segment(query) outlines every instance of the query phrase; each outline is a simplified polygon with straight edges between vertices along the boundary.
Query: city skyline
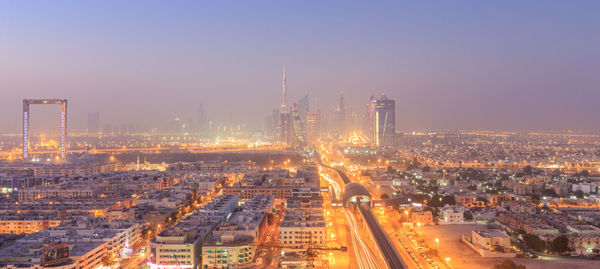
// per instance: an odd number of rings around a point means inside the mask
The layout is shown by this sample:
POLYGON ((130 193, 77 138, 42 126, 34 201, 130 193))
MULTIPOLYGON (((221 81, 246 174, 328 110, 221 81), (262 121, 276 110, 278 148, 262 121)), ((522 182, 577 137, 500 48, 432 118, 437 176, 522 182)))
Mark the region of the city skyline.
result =
POLYGON ((467 269, 600 268, 600 105, 600 15, 599 1, 482 1, 478 0, 409 2, 317 1, 164 1, 154 0, 108 1, 33 0, 0 3, 0 269, 294 269, 467 269))
POLYGON ((397 130, 471 129, 498 130, 598 130, 594 118, 599 112, 594 102, 600 98, 600 80, 594 75, 600 56, 597 50, 600 40, 594 33, 600 31, 594 11, 599 8, 596 2, 581 2, 576 5, 550 1, 543 4, 514 2, 482 3, 468 1, 457 5, 439 2, 407 5, 401 3, 373 4, 347 3, 323 3, 312 5, 270 2, 203 4, 186 2, 168 6, 157 2, 103 3, 10 3, 0 11, 5 41, 0 44, 4 60, 0 62, 2 88, 0 133, 19 133, 20 101, 27 98, 65 98, 70 100, 70 127, 84 131, 88 112, 99 112, 103 122, 115 125, 135 123, 146 129, 164 128, 176 117, 196 117, 199 103, 203 103, 207 117, 216 122, 245 122, 251 129, 260 130, 264 116, 279 106, 282 65, 287 67, 288 103, 292 104, 307 94, 318 101, 321 112, 334 112, 340 91, 344 92, 348 111, 361 113, 370 96, 384 93, 397 102, 397 130), (287 9, 294 9, 295 15, 288 15, 287 9))

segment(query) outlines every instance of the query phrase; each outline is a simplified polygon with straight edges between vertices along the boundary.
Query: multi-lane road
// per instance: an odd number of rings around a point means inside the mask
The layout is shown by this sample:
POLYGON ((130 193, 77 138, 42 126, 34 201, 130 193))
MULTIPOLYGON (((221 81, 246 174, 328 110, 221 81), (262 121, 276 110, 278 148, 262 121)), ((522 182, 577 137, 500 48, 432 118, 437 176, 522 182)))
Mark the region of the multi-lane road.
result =
POLYGON ((393 269, 400 268, 408 268, 404 261, 403 261, 401 257, 383 229, 376 219, 372 212, 370 208, 362 204, 358 204, 358 208, 363 218, 367 224, 373 236, 376 240, 378 246, 383 256, 388 267, 393 269))
MULTIPOLYGON (((358 204, 359 211, 362 217, 368 226, 371 233, 377 244, 378 248, 385 260, 386 267, 394 269, 401 269, 408 268, 383 229, 373 214, 370 208, 361 204, 358 204)), ((354 252, 357 257, 357 263, 361 269, 364 265, 367 268, 379 268, 375 253, 370 250, 365 242, 360 235, 353 214, 344 208, 346 214, 347 222, 352 232, 352 244, 354 252)), ((344 171, 338 168, 334 168, 324 164, 317 152, 317 160, 322 167, 328 168, 334 170, 340 177, 345 185, 352 182, 344 171)), ((329 178, 325 178, 336 192, 341 192, 340 184, 329 178)), ((335 195, 341 197, 341 193, 335 195)))

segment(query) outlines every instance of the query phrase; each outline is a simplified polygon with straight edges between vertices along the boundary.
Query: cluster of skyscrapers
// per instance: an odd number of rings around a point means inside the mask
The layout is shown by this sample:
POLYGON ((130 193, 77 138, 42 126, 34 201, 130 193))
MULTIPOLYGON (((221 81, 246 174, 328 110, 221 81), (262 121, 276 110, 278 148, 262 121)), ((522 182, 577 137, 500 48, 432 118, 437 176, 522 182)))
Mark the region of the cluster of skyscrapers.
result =
POLYGON ((354 113, 348 114, 343 93, 340 94, 339 102, 332 113, 328 114, 321 113, 314 104, 310 107, 308 95, 289 106, 287 102, 286 81, 286 73, 284 67, 282 83, 282 101, 280 109, 274 109, 264 122, 264 136, 287 144, 292 147, 301 147, 310 146, 325 133, 340 136, 345 136, 349 130, 360 130, 364 136, 368 137, 371 144, 378 147, 389 147, 394 145, 396 136, 395 101, 382 94, 380 98, 371 97, 367 106, 366 111, 362 117, 354 113))

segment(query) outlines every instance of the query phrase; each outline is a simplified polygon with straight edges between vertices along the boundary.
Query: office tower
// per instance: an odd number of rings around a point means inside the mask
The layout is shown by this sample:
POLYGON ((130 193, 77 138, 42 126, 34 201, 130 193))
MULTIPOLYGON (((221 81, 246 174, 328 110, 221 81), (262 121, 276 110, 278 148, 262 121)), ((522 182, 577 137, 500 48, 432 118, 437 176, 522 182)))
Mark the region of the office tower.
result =
POLYGON ((375 145, 379 147, 388 147, 393 145, 395 134, 395 101, 387 98, 383 93, 379 99, 373 100, 373 105, 374 113, 373 124, 374 132, 373 136, 375 145))
POLYGON ((280 110, 278 109, 273 109, 265 119, 264 124, 263 122, 264 137, 267 138, 272 138, 276 139, 276 140, 280 138, 280 110))
POLYGON ((290 112, 292 123, 292 129, 296 146, 300 146, 301 147, 305 146, 304 125, 304 121, 300 118, 300 114, 297 108, 297 105, 294 103, 291 108, 291 114, 290 112))
POLYGON ((311 111, 312 112, 308 112, 308 114, 306 118, 306 142, 308 146, 314 145, 314 144, 320 137, 320 119, 319 114, 320 113, 311 111))
POLYGON ((279 136, 280 132, 280 123, 279 125, 280 119, 280 110, 278 109, 273 109, 270 116, 271 117, 271 121, 272 131, 270 135, 276 138, 279 136))
POLYGON ((345 135, 346 129, 346 109, 345 105, 343 91, 340 95, 340 98, 339 103, 336 109, 336 123, 335 123, 337 130, 340 135, 345 135))
POLYGON ((297 106, 296 106, 301 120, 304 122, 309 111, 309 97, 307 93, 304 97, 297 102, 297 106))
POLYGON ((88 134, 97 134, 100 130, 100 117, 99 112, 88 112, 87 129, 88 134))

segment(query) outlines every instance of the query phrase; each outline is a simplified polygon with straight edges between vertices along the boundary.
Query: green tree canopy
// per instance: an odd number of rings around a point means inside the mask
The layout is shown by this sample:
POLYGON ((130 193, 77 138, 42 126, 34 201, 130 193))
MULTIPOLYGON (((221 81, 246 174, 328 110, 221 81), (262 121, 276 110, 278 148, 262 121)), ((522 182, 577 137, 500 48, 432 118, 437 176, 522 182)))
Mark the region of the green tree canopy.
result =
POLYGON ((524 265, 517 264, 511 260, 505 259, 507 260, 503 260, 501 263, 494 265, 493 269, 526 269, 526 266, 524 265))
POLYGON ((537 236, 532 234, 525 234, 524 236, 523 234, 523 239, 525 242, 528 248, 533 249, 536 251, 540 252, 545 250, 545 241, 544 241, 537 236))
POLYGON ((560 253, 564 252, 568 250, 568 238, 564 235, 562 235, 557 237, 550 243, 549 247, 549 251, 552 252, 560 253))

